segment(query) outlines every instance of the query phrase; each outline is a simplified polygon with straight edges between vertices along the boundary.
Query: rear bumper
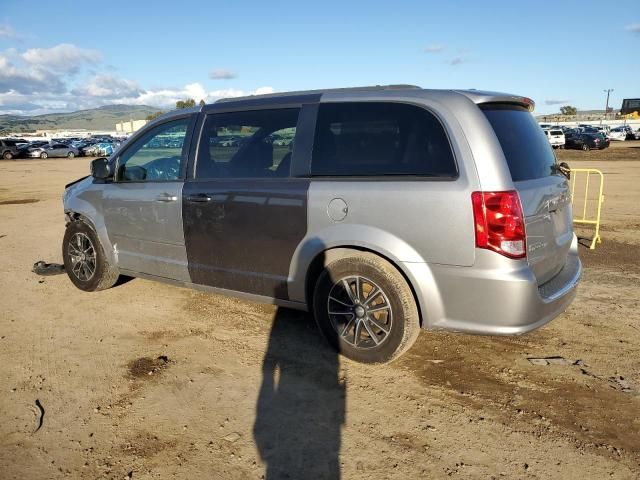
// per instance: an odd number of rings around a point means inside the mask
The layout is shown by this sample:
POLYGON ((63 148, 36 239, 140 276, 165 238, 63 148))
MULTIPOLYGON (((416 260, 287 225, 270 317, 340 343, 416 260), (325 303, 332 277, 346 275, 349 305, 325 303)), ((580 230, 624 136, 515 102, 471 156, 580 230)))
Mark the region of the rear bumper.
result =
POLYGON ((545 325, 566 310, 575 297, 582 270, 582 266, 575 247, 571 249, 564 268, 552 279, 540 287, 526 261, 510 262, 511 267, 505 267, 504 259, 493 252, 478 251, 476 265, 470 267, 430 266, 430 286, 421 283, 416 289, 422 309, 423 326, 427 328, 442 329, 480 334, 503 335, 516 335, 525 333, 545 325))

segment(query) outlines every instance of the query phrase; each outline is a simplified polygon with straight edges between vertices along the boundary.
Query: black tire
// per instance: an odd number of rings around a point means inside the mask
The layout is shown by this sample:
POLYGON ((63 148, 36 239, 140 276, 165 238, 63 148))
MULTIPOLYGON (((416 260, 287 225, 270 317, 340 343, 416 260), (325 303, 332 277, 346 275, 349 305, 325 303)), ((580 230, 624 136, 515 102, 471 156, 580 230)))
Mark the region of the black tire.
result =
POLYGON ((332 347, 350 359, 364 363, 382 363, 391 362, 411 347, 417 338, 420 330, 419 316, 412 292, 404 278, 396 268, 385 260, 371 253, 354 251, 352 255, 338 259, 328 264, 318 278, 313 295, 313 311, 317 325, 332 347), (330 315, 336 308, 344 310, 338 314, 330 315), (351 294, 347 293, 345 283, 349 286, 351 294), (355 286, 359 277, 360 287, 355 286), (375 293, 377 288, 383 293, 375 293))
POLYGON ((67 156, 69 158, 74 158, 75 156, 74 152, 70 151, 67 156))
POLYGON ((585 143, 582 146, 582 150, 585 151, 589 151, 590 149, 589 145, 585 143))
POLYGON ((46 159, 48 158, 48 154, 46 152, 42 152, 40 156, 41 159, 46 159))
POLYGON ((3 157, 5 160, 9 160, 13 158, 13 154, 9 151, 7 151, 3 153, 3 157))
POLYGON ((98 291, 112 287, 118 280, 119 274, 118 270, 107 262, 103 249, 93 228, 83 221, 74 221, 67 226, 63 239, 62 252, 65 269, 72 283, 78 288, 85 291, 98 291), (91 264, 91 252, 93 252, 93 268, 82 266, 82 262, 91 264), (78 241, 78 237, 82 242, 82 247, 89 244, 92 250, 82 248, 78 241), (79 257, 78 253, 82 251, 86 256, 79 257))

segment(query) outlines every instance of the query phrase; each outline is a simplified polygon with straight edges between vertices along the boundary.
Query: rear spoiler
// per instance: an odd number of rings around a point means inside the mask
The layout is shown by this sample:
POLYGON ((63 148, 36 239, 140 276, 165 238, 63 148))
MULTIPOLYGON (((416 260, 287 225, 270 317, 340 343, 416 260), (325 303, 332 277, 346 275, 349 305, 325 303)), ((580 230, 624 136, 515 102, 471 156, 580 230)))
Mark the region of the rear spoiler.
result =
POLYGON ((509 94, 496 92, 492 92, 473 90, 456 90, 456 92, 465 96, 478 105, 481 104, 491 103, 514 104, 527 108, 531 113, 535 108, 535 103, 531 98, 509 94))

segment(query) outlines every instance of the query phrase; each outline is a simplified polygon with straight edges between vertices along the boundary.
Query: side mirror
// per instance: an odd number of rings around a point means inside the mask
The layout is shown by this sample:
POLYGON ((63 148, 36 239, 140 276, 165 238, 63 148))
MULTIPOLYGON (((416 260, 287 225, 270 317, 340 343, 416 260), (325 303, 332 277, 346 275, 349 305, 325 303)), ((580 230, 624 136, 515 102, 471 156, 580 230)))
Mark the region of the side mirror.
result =
POLYGON ((90 165, 90 169, 92 177, 100 180, 104 180, 113 176, 113 172, 111 171, 111 167, 109 163, 107 158, 101 157, 103 158, 98 158, 92 161, 90 165))
POLYGON ((562 174, 568 179, 570 180, 571 176, 571 170, 569 166, 566 162, 561 162, 559 165, 559 169, 562 174))

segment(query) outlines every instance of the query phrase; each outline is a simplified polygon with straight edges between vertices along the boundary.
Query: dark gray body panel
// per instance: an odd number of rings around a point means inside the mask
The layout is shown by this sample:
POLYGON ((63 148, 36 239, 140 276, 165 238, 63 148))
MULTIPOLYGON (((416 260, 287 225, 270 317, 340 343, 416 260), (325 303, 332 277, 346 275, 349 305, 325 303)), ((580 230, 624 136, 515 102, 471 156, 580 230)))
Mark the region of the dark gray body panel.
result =
POLYGON ((309 179, 221 179, 186 182, 183 194, 184 227, 190 278, 193 283, 284 299, 288 299, 287 285, 290 262, 295 250, 307 231, 307 195, 309 179), (211 199, 204 202, 188 200, 200 194, 211 199))

